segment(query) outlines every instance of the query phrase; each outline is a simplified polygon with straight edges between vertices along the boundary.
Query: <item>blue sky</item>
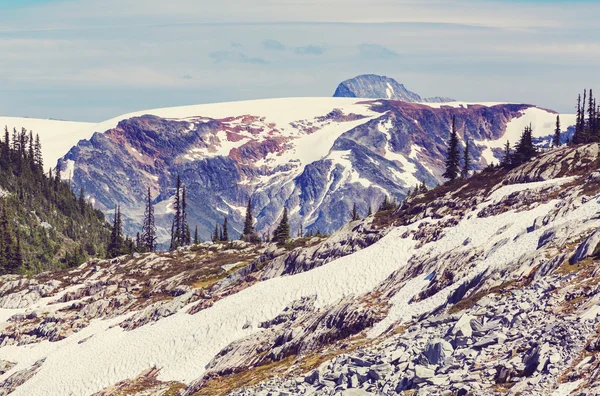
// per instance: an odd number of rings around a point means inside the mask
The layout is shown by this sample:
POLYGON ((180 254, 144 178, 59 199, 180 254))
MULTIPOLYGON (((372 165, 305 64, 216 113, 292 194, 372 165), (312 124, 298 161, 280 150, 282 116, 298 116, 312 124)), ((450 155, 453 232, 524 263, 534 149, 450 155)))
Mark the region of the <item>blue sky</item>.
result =
POLYGON ((600 15, 600 3, 595 1, 387 0, 253 0, 223 0, 216 2, 204 0, 0 0, 0 115, 60 118, 87 121, 100 121, 126 112, 148 108, 257 98, 299 96, 331 96, 340 81, 362 73, 376 73, 391 76, 423 96, 443 95, 469 101, 506 101, 531 103, 565 112, 572 111, 577 93, 587 87, 595 87, 600 90, 597 71, 600 65, 600 30, 595 16, 600 15))

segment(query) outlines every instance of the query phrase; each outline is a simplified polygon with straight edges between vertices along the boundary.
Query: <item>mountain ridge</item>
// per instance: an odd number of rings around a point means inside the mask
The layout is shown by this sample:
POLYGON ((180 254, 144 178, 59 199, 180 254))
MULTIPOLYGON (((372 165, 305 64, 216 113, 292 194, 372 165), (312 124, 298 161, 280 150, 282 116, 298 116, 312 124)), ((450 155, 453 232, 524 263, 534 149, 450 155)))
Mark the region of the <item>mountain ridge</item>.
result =
MULTIPOLYGON (((117 123, 116 127, 95 135, 72 149, 59 163, 64 174, 73 172, 73 186, 82 187, 99 208, 110 212, 117 202, 122 204, 130 233, 135 234, 143 209, 138 198, 150 187, 157 204, 157 217, 163 242, 168 236, 173 175, 180 173, 190 195, 190 216, 192 228, 197 221, 202 238, 209 239, 215 224, 227 216, 236 233, 240 231, 247 199, 251 197, 257 210, 257 228, 261 233, 269 233, 286 205, 289 209, 293 230, 303 229, 330 233, 345 223, 355 201, 362 214, 376 209, 386 194, 400 201, 416 184, 424 182, 430 186, 440 184, 446 135, 453 115, 457 117, 460 130, 473 140, 474 169, 481 169, 493 161, 499 161, 505 140, 517 141, 524 126, 532 122, 540 139, 552 133, 554 114, 528 105, 506 104, 419 104, 382 100, 368 101, 344 98, 296 98, 154 110, 163 118, 138 112, 121 121, 108 121, 105 126, 117 123)), ((570 116, 564 116, 565 125, 570 122, 570 116)))

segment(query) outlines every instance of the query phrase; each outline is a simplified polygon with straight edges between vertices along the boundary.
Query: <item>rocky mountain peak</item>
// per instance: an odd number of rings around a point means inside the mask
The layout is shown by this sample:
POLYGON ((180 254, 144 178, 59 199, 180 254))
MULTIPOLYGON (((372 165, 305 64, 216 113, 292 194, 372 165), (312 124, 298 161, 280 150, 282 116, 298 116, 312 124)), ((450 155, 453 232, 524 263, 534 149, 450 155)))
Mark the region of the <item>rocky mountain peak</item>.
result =
POLYGON ((419 95, 410 91, 402 84, 390 77, 372 74, 363 74, 347 80, 339 84, 333 96, 338 97, 375 98, 398 100, 409 102, 430 102, 435 103, 452 102, 456 100, 450 98, 437 96, 432 98, 423 98, 419 95))

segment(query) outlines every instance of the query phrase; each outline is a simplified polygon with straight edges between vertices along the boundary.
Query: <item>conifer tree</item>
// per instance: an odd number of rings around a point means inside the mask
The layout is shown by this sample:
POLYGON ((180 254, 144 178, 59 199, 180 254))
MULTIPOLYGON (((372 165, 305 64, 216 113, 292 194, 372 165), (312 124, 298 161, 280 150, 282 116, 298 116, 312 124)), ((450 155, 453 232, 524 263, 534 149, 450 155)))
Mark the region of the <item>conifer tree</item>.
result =
POLYGON ((351 215, 351 221, 355 221, 360 219, 360 217, 358 213, 356 203, 354 203, 351 215))
POLYGON ((536 155, 537 151, 533 144, 532 135, 532 129, 531 125, 526 127, 522 134, 520 139, 515 148, 515 151, 513 155, 513 164, 519 165, 527 161, 536 155))
POLYGON ((553 144, 555 147, 559 147, 561 144, 561 132, 560 117, 558 114, 556 120, 556 125, 554 134, 553 139, 553 144))
POLYGON ((367 217, 371 216, 373 214, 372 212, 372 208, 369 204, 369 208, 368 212, 367 217))
POLYGON ((244 227, 243 232, 243 236, 249 237, 254 231, 254 227, 253 223, 254 223, 252 212, 253 209, 250 197, 248 200, 246 211, 244 227))
POLYGON ((183 246, 189 245, 191 240, 189 225, 187 223, 187 198, 186 187, 184 186, 182 187, 181 208, 181 236, 180 245, 183 246))
POLYGON ((183 237, 182 218, 181 190, 181 180, 179 175, 177 175, 176 187, 176 191, 174 203, 174 207, 175 213, 172 225, 171 232, 171 237, 170 250, 174 250, 181 246, 181 242, 183 237))
POLYGON ((219 229, 218 224, 215 224, 215 228, 212 237, 212 242, 218 242, 220 239, 219 233, 219 229))
POLYGON ((123 235, 122 223, 121 216, 120 207, 121 206, 117 205, 115 212, 111 235, 109 244, 107 250, 107 257, 112 258, 117 257, 123 254, 125 249, 123 235))
POLYGON ((446 169, 443 175, 447 179, 451 182, 457 178, 459 171, 459 160, 458 135, 456 129, 456 121, 453 115, 452 122, 452 128, 450 136, 448 143, 448 148, 446 162, 446 169))
POLYGON ((194 236, 194 243, 195 245, 199 244, 198 228, 197 224, 195 227, 194 236))
POLYGON ((43 169, 43 158, 41 149, 41 145, 39 137, 39 134, 36 134, 35 145, 34 150, 35 162, 37 166, 38 166, 40 170, 43 169))
POLYGON ((288 210, 285 206, 282 218, 275 232, 275 241, 280 245, 284 245, 290 238, 290 228, 288 220, 288 210))
POLYGON ((502 160, 501 165, 505 167, 509 167, 512 163, 512 155, 510 143, 507 139, 507 141, 504 147, 504 156, 502 160))
POLYGON ((461 173, 461 177, 464 179, 468 178, 471 169, 471 165, 470 150, 469 141, 465 135, 465 147, 463 155, 463 161, 461 173))
POLYGON ((577 112, 576 119, 575 132, 573 136, 572 141, 575 145, 581 143, 582 138, 581 140, 582 131, 580 130, 581 126, 582 113, 581 102, 581 96, 579 93, 577 103, 577 112))
POLYGON ((143 222, 142 228, 141 243, 141 247, 143 251, 152 252, 156 251, 156 231, 154 211, 150 189, 148 187, 147 192, 146 203, 143 222))
POLYGON ((227 216, 226 218, 225 216, 223 224, 221 241, 229 241, 228 221, 228 220, 227 216))

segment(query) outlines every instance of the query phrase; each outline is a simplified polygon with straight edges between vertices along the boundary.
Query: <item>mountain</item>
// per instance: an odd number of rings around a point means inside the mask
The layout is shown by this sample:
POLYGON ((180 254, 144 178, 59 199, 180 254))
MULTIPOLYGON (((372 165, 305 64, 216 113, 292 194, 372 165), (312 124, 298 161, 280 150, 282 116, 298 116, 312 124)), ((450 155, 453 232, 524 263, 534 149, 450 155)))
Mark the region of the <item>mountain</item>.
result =
POLYGON ((371 74, 364 74, 345 81, 339 84, 333 96, 338 97, 364 98, 401 100, 407 102, 429 102, 433 103, 454 102, 456 100, 446 97, 442 97, 422 98, 417 94, 406 89, 404 85, 399 83, 394 79, 389 77, 371 74))
POLYGON ((469 178, 409 198, 399 208, 351 222, 329 237, 296 239, 283 248, 272 244, 250 245, 240 241, 219 244, 205 243, 171 252, 123 256, 113 260, 92 260, 77 268, 30 277, 0 277, 0 367, 0 390, 16 395, 78 396, 127 394, 178 395, 359 394, 515 394, 538 395, 597 394, 600 390, 600 310, 599 265, 600 218, 598 214, 600 147, 597 143, 546 150, 533 160, 511 170, 500 168, 488 169, 469 178))
MULTIPOLYGON (((295 98, 264 100, 158 109, 125 115, 94 126, 107 132, 94 134, 91 139, 81 141, 58 162, 64 174, 73 174, 72 183, 77 192, 81 187, 97 207, 109 214, 119 203, 126 218, 127 232, 132 235, 139 231, 144 208, 144 195, 149 187, 155 200, 157 222, 161 243, 168 241, 172 211, 175 178, 178 173, 187 187, 189 219, 192 230, 197 223, 201 238, 208 240, 216 224, 227 216, 232 227, 232 237, 237 238, 241 232, 247 200, 251 198, 256 211, 257 231, 270 235, 280 218, 284 207, 288 207, 293 236, 302 228, 307 231, 331 233, 348 222, 354 202, 362 216, 378 207, 386 195, 400 201, 411 188, 423 182, 432 187, 443 181, 443 163, 451 120, 455 115, 460 136, 470 138, 475 169, 480 170, 502 158, 502 148, 506 141, 516 142, 525 126, 532 124, 540 145, 547 144, 554 128, 556 113, 525 104, 420 104, 386 100, 359 100, 351 98, 295 98)), ((574 116, 562 115, 563 126, 574 124, 574 116)))
POLYGON ((43 150, 43 162, 48 167, 54 167, 60 158, 81 139, 89 139, 95 130, 104 131, 95 128, 93 123, 78 122, 46 119, 42 119, 19 117, 0 117, 0 129, 7 128, 11 134, 14 128, 20 132, 22 128, 39 135, 43 150))

